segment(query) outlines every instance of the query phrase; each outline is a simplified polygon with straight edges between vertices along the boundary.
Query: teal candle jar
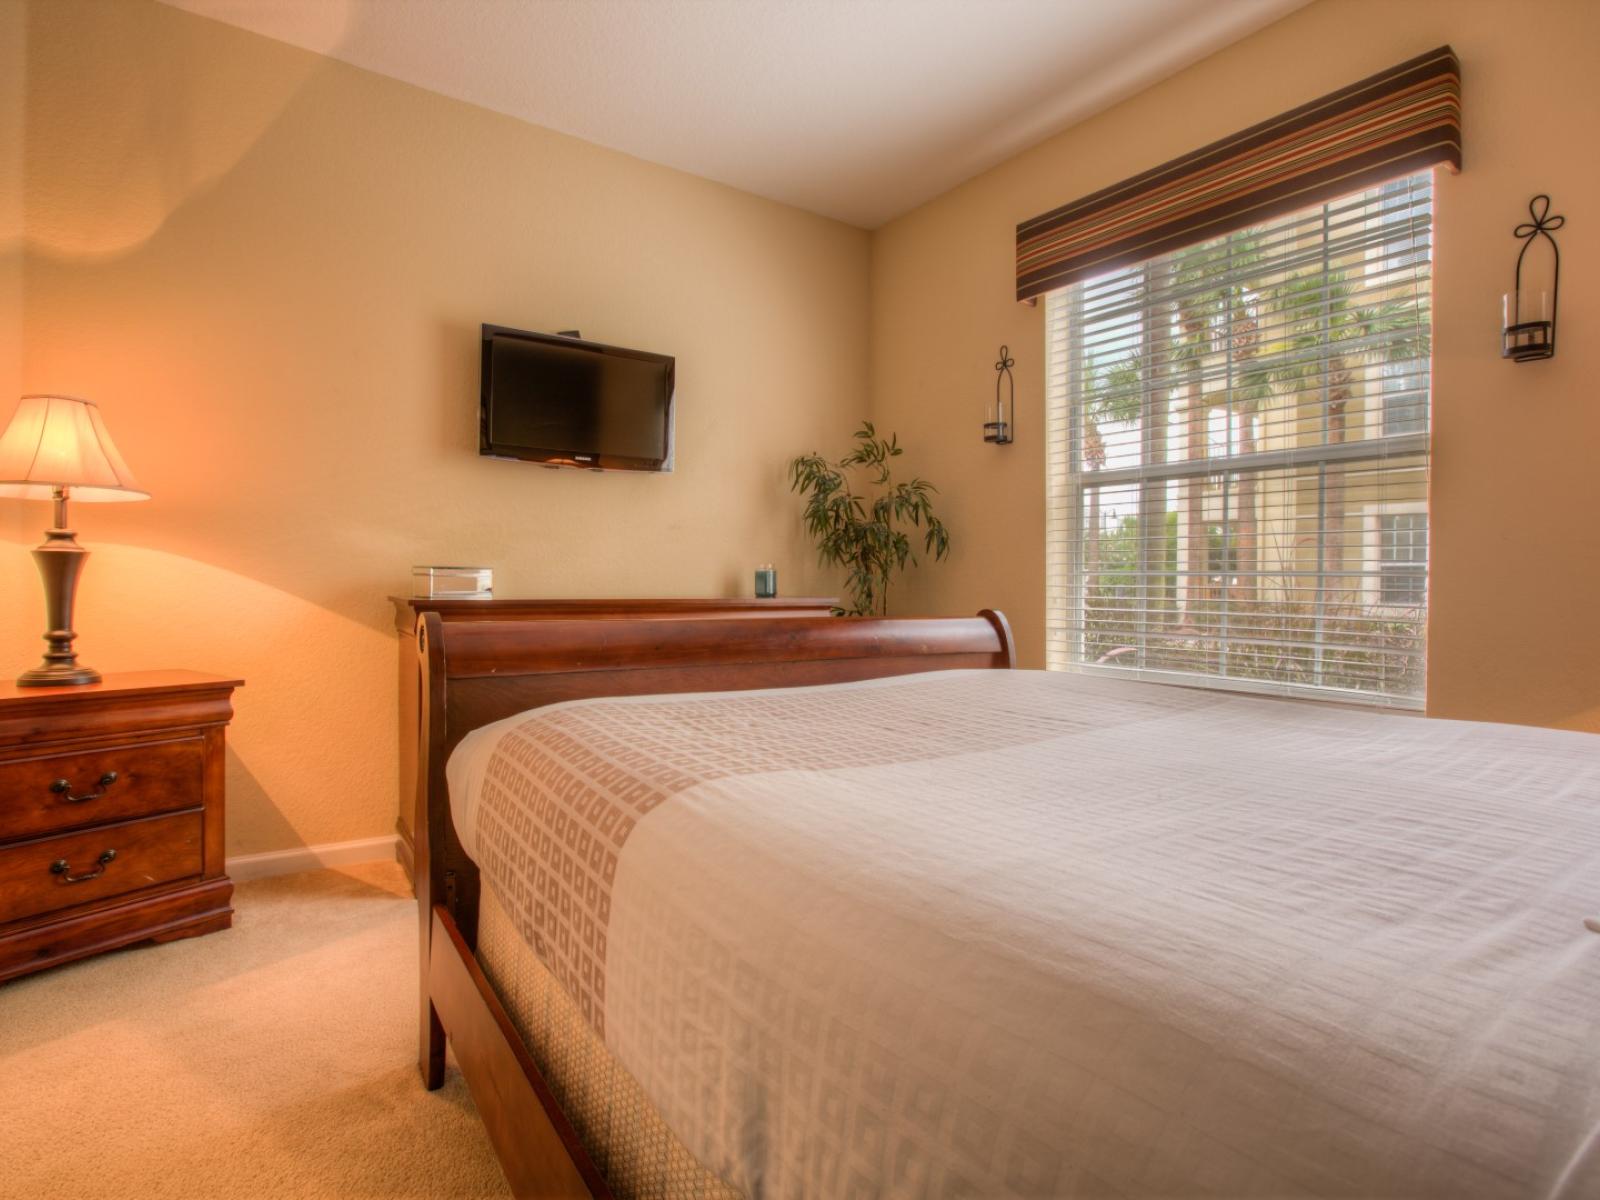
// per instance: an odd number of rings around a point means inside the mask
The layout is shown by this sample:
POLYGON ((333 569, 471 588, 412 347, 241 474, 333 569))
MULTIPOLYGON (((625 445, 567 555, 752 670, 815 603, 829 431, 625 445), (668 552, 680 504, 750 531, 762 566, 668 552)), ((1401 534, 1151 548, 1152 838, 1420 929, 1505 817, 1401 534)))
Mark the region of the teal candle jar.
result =
POLYGON ((754 590, 756 598, 774 598, 777 594, 776 571, 772 564, 764 564, 756 569, 754 575, 754 590))

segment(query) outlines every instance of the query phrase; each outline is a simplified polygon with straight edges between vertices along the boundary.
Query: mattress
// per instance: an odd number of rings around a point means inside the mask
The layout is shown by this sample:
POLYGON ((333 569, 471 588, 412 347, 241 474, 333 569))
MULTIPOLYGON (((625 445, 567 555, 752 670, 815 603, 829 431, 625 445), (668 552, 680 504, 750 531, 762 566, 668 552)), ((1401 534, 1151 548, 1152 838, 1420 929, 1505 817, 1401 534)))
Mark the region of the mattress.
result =
POLYGON ((1041 672, 974 671, 770 691, 599 699, 543 708, 470 734, 448 764, 454 822, 508 922, 678 1141, 712 1175, 750 1196, 1586 1197, 1600 1196, 1600 871, 1600 742, 1591 735, 1441 721, 1041 672))

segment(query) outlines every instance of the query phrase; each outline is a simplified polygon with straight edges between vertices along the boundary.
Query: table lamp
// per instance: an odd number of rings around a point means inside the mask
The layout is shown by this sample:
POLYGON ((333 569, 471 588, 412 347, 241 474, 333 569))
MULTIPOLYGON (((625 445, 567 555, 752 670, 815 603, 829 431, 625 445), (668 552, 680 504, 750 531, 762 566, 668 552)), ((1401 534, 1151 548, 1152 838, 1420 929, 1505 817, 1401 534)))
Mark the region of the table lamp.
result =
POLYGON ((78 545, 68 522, 68 498, 90 501, 147 500, 116 449, 93 402, 73 397, 50 395, 24 395, 0 439, 0 497, 53 500, 54 526, 46 531, 46 541, 32 552, 45 587, 48 629, 44 636, 48 646, 41 665, 16 679, 17 686, 61 686, 97 683, 101 677, 97 671, 77 664, 72 623, 77 582, 88 552, 78 545))

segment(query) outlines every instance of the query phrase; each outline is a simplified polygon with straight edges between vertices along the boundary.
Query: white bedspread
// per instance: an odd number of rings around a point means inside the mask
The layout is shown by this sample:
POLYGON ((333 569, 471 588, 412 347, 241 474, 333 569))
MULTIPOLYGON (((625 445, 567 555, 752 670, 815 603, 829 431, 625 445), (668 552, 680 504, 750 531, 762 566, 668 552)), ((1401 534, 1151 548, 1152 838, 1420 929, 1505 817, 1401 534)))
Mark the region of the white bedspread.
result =
POLYGON ((707 1165, 754 1197, 938 1196, 1507 1197, 1588 1200, 1600 1196, 1600 937, 1584 921, 1600 915, 1600 738, 1583 734, 1439 721, 1036 672, 971 671, 805 689, 584 701, 536 711, 472 734, 449 763, 456 826, 502 904, 685 1144, 707 1165))

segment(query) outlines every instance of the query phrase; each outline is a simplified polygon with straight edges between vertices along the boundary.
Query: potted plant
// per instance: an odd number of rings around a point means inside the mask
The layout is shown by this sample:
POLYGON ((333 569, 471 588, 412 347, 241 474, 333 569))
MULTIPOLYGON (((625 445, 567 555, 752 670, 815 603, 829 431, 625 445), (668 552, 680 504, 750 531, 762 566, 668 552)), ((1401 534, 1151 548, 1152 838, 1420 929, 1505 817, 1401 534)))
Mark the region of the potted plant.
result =
POLYGON ((834 464, 816 453, 796 457, 790 465, 791 489, 806 496, 803 515, 808 531, 817 540, 820 562, 846 567, 845 589, 852 604, 841 611, 851 615, 886 614, 889 585, 895 573, 917 560, 906 526, 921 532, 925 552, 943 560, 949 549, 948 531, 933 511, 931 497, 938 489, 920 477, 897 483, 892 481, 889 460, 902 454, 895 435, 879 439, 872 422, 864 422, 855 433, 856 448, 834 464), (859 468, 870 474, 871 497, 851 490, 850 473, 859 468))

